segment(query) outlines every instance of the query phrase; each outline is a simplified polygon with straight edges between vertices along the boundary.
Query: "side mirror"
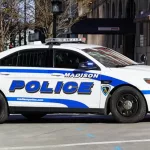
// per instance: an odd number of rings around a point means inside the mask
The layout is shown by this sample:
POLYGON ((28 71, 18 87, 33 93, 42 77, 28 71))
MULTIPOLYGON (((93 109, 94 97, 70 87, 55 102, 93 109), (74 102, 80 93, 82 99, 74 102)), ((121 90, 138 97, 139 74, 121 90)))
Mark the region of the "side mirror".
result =
POLYGON ((95 65, 96 64, 91 61, 86 61, 88 62, 83 62, 79 64, 79 69, 86 70, 97 70, 99 68, 95 65))
POLYGON ((147 60, 146 54, 145 56, 144 53, 141 57, 141 61, 145 63, 147 60))

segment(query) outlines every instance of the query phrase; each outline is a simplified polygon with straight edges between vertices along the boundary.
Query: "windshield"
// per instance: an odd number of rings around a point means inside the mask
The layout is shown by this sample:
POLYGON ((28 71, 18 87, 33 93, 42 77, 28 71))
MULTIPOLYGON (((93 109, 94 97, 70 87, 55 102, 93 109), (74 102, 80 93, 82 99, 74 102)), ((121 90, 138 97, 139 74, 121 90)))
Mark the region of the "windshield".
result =
POLYGON ((136 65, 139 63, 137 63, 125 56, 111 49, 103 47, 96 47, 98 48, 83 49, 83 51, 87 53, 98 61, 102 64, 107 67, 123 67, 132 65, 136 65))

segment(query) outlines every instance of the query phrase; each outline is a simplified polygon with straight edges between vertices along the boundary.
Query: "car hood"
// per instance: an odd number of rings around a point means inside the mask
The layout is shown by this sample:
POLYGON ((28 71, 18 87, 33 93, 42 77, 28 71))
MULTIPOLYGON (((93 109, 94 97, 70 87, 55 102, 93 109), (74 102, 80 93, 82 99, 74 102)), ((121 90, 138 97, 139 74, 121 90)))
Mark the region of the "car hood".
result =
POLYGON ((129 66, 117 68, 111 68, 112 71, 117 71, 119 74, 119 72, 124 73, 131 73, 133 75, 132 73, 138 73, 134 75, 144 75, 142 74, 146 75, 150 75, 150 66, 144 65, 132 65, 134 66, 129 66))
POLYGON ((138 71, 150 71, 150 66, 146 65, 135 65, 131 66, 127 66, 123 68, 126 69, 130 70, 130 69, 138 71))

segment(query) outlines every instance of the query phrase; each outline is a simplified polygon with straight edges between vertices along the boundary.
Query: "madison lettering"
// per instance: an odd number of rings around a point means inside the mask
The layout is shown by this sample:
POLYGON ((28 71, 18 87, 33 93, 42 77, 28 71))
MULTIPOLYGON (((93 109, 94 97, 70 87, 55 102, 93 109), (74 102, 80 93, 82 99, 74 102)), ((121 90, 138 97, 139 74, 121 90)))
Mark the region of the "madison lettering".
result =
POLYGON ((100 76, 98 74, 84 73, 65 73, 65 77, 74 78, 97 78, 100 76))

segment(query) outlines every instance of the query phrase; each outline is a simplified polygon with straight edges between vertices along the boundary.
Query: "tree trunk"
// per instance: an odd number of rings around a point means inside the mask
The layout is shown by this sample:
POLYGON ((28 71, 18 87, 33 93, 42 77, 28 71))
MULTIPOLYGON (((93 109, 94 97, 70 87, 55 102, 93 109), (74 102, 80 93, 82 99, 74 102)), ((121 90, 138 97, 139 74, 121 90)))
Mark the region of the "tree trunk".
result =
POLYGON ((1 53, 4 49, 4 42, 3 37, 0 36, 0 51, 1 53))

